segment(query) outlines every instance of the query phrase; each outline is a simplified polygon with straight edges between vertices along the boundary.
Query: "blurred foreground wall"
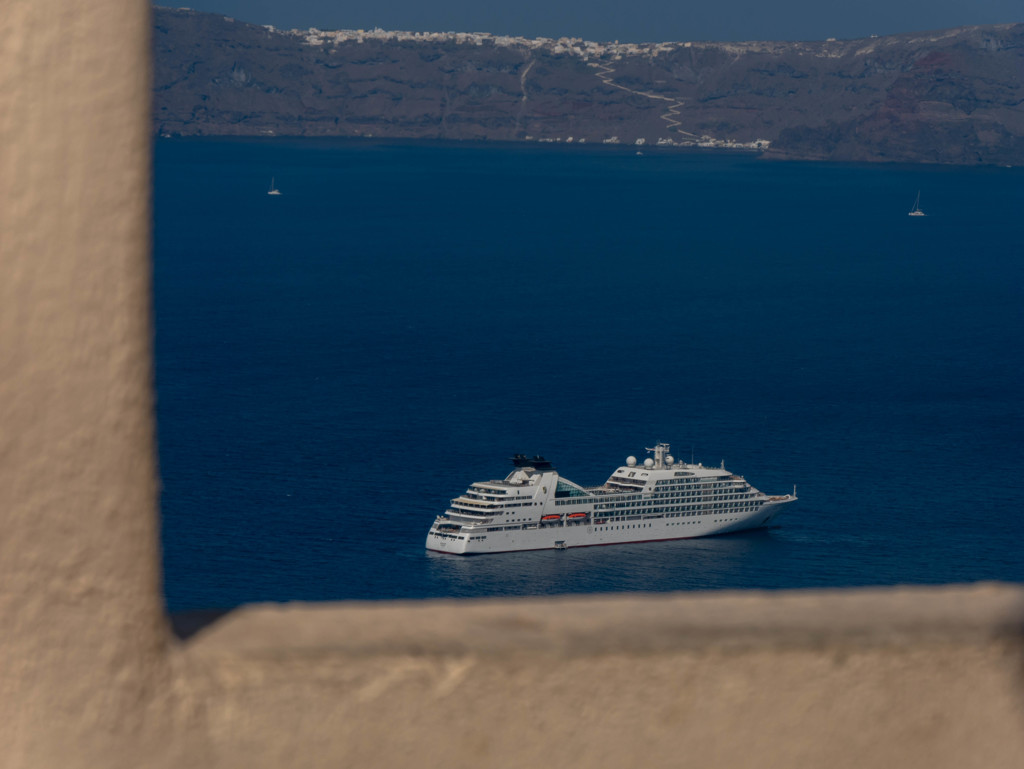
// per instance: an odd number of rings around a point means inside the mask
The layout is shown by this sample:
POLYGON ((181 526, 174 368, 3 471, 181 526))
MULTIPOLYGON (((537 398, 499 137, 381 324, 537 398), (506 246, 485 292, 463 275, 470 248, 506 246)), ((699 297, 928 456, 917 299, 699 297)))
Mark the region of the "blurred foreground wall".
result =
POLYGON ((868 591, 624 597, 243 608, 180 643, 170 632, 161 599, 152 392, 149 236, 149 4, 144 0, 6 0, 0 7, 0 759, 4 767, 260 767, 777 766, 1024 767, 1024 589, 998 585, 868 591))

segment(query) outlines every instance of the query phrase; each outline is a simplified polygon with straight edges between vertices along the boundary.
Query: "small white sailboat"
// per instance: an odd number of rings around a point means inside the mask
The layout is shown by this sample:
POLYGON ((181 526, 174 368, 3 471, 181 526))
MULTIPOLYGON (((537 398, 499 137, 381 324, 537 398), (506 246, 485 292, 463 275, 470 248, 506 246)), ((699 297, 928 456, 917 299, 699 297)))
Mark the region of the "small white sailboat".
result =
POLYGON ((921 210, 919 203, 920 203, 920 191, 918 191, 914 206, 908 214, 910 216, 920 216, 922 217, 927 215, 921 210))
POLYGON ((272 177, 270 187, 267 193, 269 195, 281 195, 282 193, 276 188, 275 183, 274 177, 272 177))

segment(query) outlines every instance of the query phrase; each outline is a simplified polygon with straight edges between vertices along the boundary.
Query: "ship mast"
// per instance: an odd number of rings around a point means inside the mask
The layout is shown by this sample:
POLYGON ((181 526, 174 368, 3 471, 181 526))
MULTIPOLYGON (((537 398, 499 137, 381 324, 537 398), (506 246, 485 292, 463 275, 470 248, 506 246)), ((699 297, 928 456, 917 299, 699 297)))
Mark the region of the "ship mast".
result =
POLYGON ((666 469, 665 458, 668 454, 670 446, 668 443, 658 442, 654 448, 646 448, 645 450, 654 454, 654 464, 653 469, 666 469))

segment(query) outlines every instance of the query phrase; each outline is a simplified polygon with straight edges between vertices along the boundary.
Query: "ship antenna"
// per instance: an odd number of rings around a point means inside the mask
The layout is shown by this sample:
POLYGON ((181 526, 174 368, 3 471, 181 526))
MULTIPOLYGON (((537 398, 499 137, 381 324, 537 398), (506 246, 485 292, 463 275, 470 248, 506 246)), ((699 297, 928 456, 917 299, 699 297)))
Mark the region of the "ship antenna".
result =
POLYGON ((661 442, 657 442, 655 448, 646 448, 646 451, 654 453, 654 469, 664 469, 664 458, 669 450, 669 444, 661 442))

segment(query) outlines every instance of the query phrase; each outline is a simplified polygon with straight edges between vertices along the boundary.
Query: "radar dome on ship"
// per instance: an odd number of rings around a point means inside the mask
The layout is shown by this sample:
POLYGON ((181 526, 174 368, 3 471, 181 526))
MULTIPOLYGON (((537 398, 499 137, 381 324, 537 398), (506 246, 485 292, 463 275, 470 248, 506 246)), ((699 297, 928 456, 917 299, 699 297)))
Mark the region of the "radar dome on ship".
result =
POLYGON ((627 466, 631 467, 635 467, 637 463, 637 460, 635 456, 628 456, 626 460, 627 466))
POLYGON ((654 460, 650 458, 648 458, 644 460, 644 467, 647 468, 652 468, 654 465, 654 460))
POLYGON ((675 458, 673 456, 669 455, 665 457, 665 462, 668 466, 672 466, 675 462, 675 458))

